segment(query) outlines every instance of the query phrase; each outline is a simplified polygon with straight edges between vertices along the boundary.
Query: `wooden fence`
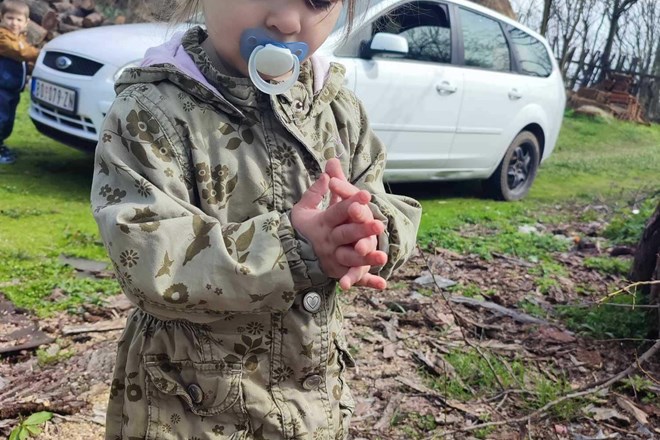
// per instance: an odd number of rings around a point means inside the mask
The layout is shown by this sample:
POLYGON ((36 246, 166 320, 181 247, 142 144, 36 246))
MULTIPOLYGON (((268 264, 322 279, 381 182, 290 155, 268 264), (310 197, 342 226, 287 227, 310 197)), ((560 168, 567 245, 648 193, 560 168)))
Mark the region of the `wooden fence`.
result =
POLYGON ((588 88, 596 86, 609 74, 619 74, 631 76, 630 88, 627 92, 638 99, 643 109, 645 120, 660 122, 660 75, 649 74, 640 63, 639 58, 620 55, 614 58, 605 73, 603 70, 601 52, 597 51, 591 53, 587 51, 574 60, 574 50, 568 53, 562 60, 558 60, 565 80, 567 90, 573 91, 583 88, 588 88))

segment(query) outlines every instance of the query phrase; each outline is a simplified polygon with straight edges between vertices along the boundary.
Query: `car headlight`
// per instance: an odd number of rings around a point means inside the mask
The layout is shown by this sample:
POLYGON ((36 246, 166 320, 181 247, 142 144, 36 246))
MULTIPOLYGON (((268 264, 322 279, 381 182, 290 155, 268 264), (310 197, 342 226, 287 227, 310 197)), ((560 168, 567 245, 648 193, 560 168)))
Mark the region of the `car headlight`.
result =
POLYGON ((113 78, 115 82, 117 81, 122 74, 126 69, 139 66, 142 60, 143 59, 138 59, 126 64, 118 69, 113 78))

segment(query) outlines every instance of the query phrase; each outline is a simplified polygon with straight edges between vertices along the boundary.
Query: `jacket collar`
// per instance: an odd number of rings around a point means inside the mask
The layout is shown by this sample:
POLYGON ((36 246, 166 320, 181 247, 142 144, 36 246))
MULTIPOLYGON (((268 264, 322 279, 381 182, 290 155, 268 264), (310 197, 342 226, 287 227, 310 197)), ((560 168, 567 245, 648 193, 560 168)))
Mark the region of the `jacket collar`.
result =
MULTIPOLYGON (((255 88, 248 78, 232 76, 222 73, 203 48, 202 43, 207 37, 207 32, 200 27, 195 27, 185 33, 179 33, 163 45, 148 49, 140 67, 128 69, 122 74, 115 86, 117 93, 132 84, 158 82, 167 80, 203 101, 211 103, 226 112, 245 117, 243 109, 254 106, 258 97, 262 93, 255 88)), ((303 63, 299 80, 291 90, 284 94, 271 97, 271 101, 275 108, 280 107, 288 116, 292 115, 292 106, 303 102, 304 112, 297 111, 297 115, 316 115, 334 100, 343 83, 345 69, 339 64, 326 62, 317 56, 303 63)))

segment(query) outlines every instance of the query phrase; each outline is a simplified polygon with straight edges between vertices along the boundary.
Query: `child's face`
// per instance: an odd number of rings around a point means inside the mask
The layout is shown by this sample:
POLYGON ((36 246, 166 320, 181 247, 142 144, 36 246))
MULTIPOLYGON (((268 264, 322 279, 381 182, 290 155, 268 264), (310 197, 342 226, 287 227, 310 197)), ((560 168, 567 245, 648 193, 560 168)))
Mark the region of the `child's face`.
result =
POLYGON ((18 13, 14 12, 7 12, 2 16, 2 20, 0 21, 0 25, 8 29, 15 34, 18 35, 24 31, 27 27, 28 22, 27 17, 23 14, 18 13))
POLYGON ((309 55, 313 54, 328 37, 342 12, 343 0, 202 0, 205 19, 209 37, 220 58, 247 76, 247 63, 240 54, 240 38, 245 30, 251 28, 262 28, 268 30, 275 39, 284 42, 305 42, 309 47, 309 55))

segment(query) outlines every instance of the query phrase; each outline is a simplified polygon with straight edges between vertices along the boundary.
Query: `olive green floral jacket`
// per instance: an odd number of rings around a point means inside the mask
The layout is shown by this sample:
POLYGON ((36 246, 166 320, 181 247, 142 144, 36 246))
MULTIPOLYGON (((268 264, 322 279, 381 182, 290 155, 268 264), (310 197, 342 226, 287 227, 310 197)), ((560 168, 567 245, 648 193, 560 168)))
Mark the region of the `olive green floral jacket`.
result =
POLYGON ((137 305, 120 340, 107 417, 107 439, 346 439, 354 402, 344 380, 344 370, 354 364, 342 334, 342 317, 336 294, 336 283, 323 274, 308 242, 294 231, 288 218, 292 207, 323 170, 327 158, 339 157, 348 178, 373 194, 372 212, 386 224, 386 231, 379 239, 379 247, 389 254, 389 262, 378 273, 387 278, 412 252, 421 211, 418 203, 410 198, 385 194, 381 178, 385 162, 385 149, 372 133, 360 103, 343 87, 343 67, 332 63, 326 76, 313 71, 310 60, 304 63, 299 82, 287 93, 273 98, 258 92, 246 78, 234 78, 220 74, 200 45, 207 35, 197 27, 159 50, 169 52, 172 60, 126 71, 117 84, 118 97, 107 115, 96 154, 91 205, 124 293, 137 305))

